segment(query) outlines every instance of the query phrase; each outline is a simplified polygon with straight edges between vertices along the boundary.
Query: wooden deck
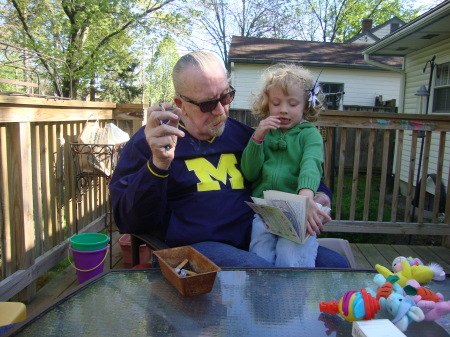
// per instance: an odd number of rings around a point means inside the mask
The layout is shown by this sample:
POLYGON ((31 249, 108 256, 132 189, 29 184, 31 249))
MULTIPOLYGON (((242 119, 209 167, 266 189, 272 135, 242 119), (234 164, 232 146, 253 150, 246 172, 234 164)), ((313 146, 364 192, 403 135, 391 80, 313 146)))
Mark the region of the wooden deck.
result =
MULTIPOLYGON (((389 268, 394 258, 398 256, 407 256, 418 257, 425 263, 435 262, 440 264, 448 274, 450 271, 450 249, 439 246, 396 245, 368 244, 351 244, 352 249, 357 265, 357 269, 374 269, 375 264, 379 264, 389 268)), ((78 282, 75 269, 70 266, 38 291, 37 295, 32 302, 27 305, 27 314, 30 316, 39 312, 51 304, 60 297, 78 286, 78 282)), ((113 269, 120 269, 124 268, 121 248, 118 241, 122 234, 113 231, 112 252, 113 269)), ((110 270, 110 263, 108 258, 105 263, 105 270, 110 270)))

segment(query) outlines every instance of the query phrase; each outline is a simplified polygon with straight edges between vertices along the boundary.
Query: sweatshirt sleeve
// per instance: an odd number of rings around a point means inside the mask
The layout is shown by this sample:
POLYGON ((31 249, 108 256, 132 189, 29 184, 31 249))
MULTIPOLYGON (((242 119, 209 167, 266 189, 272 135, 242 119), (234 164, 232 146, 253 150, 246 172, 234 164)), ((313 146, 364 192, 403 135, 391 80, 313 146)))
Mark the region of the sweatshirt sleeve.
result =
POLYGON ((264 162, 264 158, 263 143, 258 144, 252 139, 250 139, 245 149, 244 149, 241 161, 241 168, 245 178, 246 179, 251 182, 253 182, 260 178, 261 174, 262 167, 264 162))
POLYGON ((166 209, 167 197, 168 171, 158 169, 152 163, 151 152, 145 140, 137 134, 134 139, 130 140, 121 152, 119 160, 109 185, 111 202, 114 218, 121 233, 146 233, 163 230, 163 226, 166 222, 165 213, 166 209))
POLYGON ((301 146, 303 149, 303 154, 302 159, 300 162, 300 174, 298 180, 298 190, 305 188, 311 189, 312 191, 316 192, 319 186, 323 171, 322 169, 323 159, 323 141, 322 137, 316 128, 312 127, 304 130, 301 135, 301 146))

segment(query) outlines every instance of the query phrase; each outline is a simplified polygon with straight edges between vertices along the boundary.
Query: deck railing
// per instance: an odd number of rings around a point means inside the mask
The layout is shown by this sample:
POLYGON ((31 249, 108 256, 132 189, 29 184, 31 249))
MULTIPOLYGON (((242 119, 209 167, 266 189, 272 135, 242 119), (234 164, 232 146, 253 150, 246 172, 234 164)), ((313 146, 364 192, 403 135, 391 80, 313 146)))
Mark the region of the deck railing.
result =
MULTIPOLYGON (((92 231, 104 228, 108 206, 108 196, 106 182, 100 177, 93 180, 92 187, 76 206, 76 179, 70 143, 75 142, 86 121, 96 119, 102 124, 112 121, 131 135, 141 127, 145 116, 146 106, 66 100, 62 101, 28 97, 0 96, 0 194, 1 262, 0 300, 7 300, 18 293, 17 300, 27 301, 35 295, 34 280, 41 275, 67 255, 67 239, 75 233, 77 218, 79 231, 92 231)), ((425 130, 421 160, 421 178, 425 182, 428 173, 436 173, 436 186, 448 185, 450 153, 446 149, 446 136, 450 129, 450 121, 446 117, 364 112, 328 111, 323 113, 317 125, 321 126, 325 139, 325 182, 336 189, 333 203, 334 219, 328 226, 328 230, 344 232, 371 232, 439 235, 450 236, 450 201, 449 190, 445 188, 445 209, 441 216, 438 202, 442 196, 441 190, 436 188, 430 218, 426 219, 425 203, 429 194, 423 185, 414 218, 410 206, 414 196, 414 188, 421 144, 421 131, 425 130), (368 187, 358 192, 357 183, 363 174, 366 186, 371 186, 375 176, 380 175, 377 219, 371 219, 367 209, 370 199, 368 187), (355 206, 357 198, 365 198, 362 218, 357 218, 355 206), (385 220, 386 190, 390 192, 390 217, 385 220), (405 200, 402 208, 407 209, 402 220, 398 220, 400 200, 405 200), (344 173, 351 174, 351 186, 345 186, 344 173), (343 217, 344 208, 349 208, 349 216, 343 217), (350 195, 350 203, 342 201, 346 195, 350 195), (431 163, 430 157, 436 158, 436 163, 431 163)))
MULTIPOLYGON (((402 114, 382 112, 328 110, 322 112, 316 124, 322 133, 324 140, 324 179, 327 185, 334 189, 333 212, 333 220, 326 225, 327 231, 338 232, 425 235, 436 235, 441 237, 443 245, 450 246, 450 191, 447 187, 450 179, 450 139, 446 138, 450 130, 450 120, 448 116, 436 114, 429 115, 402 114), (370 216, 370 204, 377 201, 375 216, 370 216), (378 192, 371 191, 374 181, 378 181, 378 192), (356 210, 359 200, 363 200, 363 209, 356 210), (351 176, 350 183, 345 178, 346 174, 351 176), (357 183, 363 179, 364 183, 362 187, 357 183)), ((232 111, 231 116, 254 127, 257 123, 248 111, 232 111)))

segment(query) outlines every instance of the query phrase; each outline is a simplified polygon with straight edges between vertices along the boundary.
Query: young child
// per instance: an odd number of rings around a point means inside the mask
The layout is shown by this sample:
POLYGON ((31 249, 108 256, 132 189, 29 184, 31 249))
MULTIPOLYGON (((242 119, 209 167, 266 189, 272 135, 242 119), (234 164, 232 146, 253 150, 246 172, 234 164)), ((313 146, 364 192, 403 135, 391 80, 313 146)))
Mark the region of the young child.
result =
POLYGON ((251 251, 280 267, 314 267, 318 246, 315 234, 319 234, 323 218, 331 219, 313 200, 322 176, 323 150, 323 140, 318 130, 311 122, 315 122, 322 106, 320 88, 313 80, 309 71, 301 66, 278 64, 268 68, 263 77, 263 85, 253 104, 253 112, 256 117, 262 119, 244 151, 241 163, 241 167, 246 179, 252 183, 254 197, 263 198, 264 190, 276 190, 310 197, 307 219, 307 230, 311 235, 304 244, 299 244, 268 232, 259 216, 255 215, 250 246, 251 251))

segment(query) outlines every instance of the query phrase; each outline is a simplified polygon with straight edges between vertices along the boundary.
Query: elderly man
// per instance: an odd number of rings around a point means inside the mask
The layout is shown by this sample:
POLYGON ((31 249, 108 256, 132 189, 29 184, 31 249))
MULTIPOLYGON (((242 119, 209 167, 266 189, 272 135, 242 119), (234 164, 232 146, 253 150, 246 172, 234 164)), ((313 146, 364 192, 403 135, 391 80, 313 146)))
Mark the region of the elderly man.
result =
MULTIPOLYGON (((245 203, 250 200, 250 186, 244 179, 240 169, 241 155, 253 131, 250 127, 228 117, 229 105, 234 98, 235 90, 230 86, 228 76, 221 60, 211 53, 198 51, 183 55, 174 67, 172 76, 176 93, 174 99, 176 108, 172 111, 172 104, 165 103, 149 108, 146 126, 140 129, 131 139, 124 148, 110 184, 110 192, 115 220, 120 230, 126 233, 158 233, 170 247, 190 245, 222 267, 274 267, 269 262, 248 251, 253 213, 245 203)), ((316 267, 348 267, 346 259, 333 251, 320 247, 316 261, 316 267)), ((318 219, 315 230, 318 234, 324 228, 318 219)), ((323 212, 325 219, 330 218, 323 212)), ((322 189, 328 190, 323 184, 322 189)))

